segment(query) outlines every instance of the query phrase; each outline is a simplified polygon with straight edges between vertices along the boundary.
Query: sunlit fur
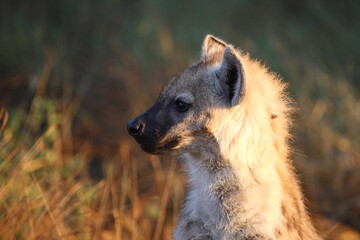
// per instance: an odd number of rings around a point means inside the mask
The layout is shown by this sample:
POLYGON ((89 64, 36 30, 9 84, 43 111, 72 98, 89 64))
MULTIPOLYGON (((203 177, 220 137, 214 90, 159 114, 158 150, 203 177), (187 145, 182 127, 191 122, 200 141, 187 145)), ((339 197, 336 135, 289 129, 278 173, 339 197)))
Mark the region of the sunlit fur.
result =
MULTIPOLYGON (((313 227, 310 223, 304 207, 301 193, 288 160, 288 147, 287 140, 289 136, 288 130, 290 122, 289 117, 290 110, 289 101, 284 92, 284 84, 257 62, 251 61, 248 56, 242 56, 242 61, 245 66, 247 77, 245 97, 239 106, 228 109, 213 109, 209 130, 213 133, 219 144, 222 154, 230 163, 237 175, 241 184, 242 199, 237 199, 241 213, 238 219, 234 220, 235 225, 242 224, 249 227, 251 231, 259 232, 265 237, 271 239, 315 239, 313 227), (287 229, 290 231, 283 231, 287 228, 288 220, 282 210, 282 204, 287 205, 288 211, 293 211, 292 215, 301 229, 287 229), (278 232, 282 232, 281 236, 277 236, 278 232), (299 214, 297 207, 301 209, 299 214)), ((228 226, 231 232, 232 226, 228 226)))
MULTIPOLYGON (((289 158, 289 145, 288 145, 291 109, 289 97, 285 94, 286 86, 277 75, 271 73, 257 61, 251 60, 249 56, 236 51, 236 56, 241 62, 244 70, 245 90, 244 95, 240 103, 234 107, 208 108, 206 116, 202 114, 198 119, 203 119, 204 127, 209 133, 188 134, 174 151, 186 164, 189 174, 190 191, 186 200, 173 239, 314 239, 318 239, 304 205, 304 201, 289 158)), ((207 61, 206 56, 221 51, 224 42, 211 36, 207 36, 203 45, 202 61, 207 61)), ((182 130, 192 128, 196 125, 195 120, 189 120, 178 125, 182 130)), ((211 72, 221 61, 215 62, 214 66, 205 69, 211 72)), ((176 130, 172 129, 174 135, 176 130)), ((190 79, 186 81, 196 81, 190 79)))

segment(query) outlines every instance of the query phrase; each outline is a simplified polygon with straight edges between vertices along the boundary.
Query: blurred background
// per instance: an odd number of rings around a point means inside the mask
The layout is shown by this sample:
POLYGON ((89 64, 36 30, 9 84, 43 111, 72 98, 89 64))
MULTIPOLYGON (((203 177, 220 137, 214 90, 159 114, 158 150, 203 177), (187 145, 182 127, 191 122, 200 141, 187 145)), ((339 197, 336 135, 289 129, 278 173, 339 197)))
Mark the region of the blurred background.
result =
POLYGON ((256 0, 202 1, 129 0, 79 1, 62 0, 4 1, 0 2, 0 239, 170 239, 186 190, 186 173, 179 163, 167 157, 146 155, 127 134, 126 123, 152 105, 162 88, 172 76, 199 58, 202 41, 209 32, 251 54, 253 58, 259 59, 289 83, 289 91, 298 110, 294 115, 293 138, 291 142, 294 148, 293 159, 307 199, 307 206, 321 235, 326 239, 359 239, 360 220, 360 68, 356 64, 360 64, 360 2, 355 0, 334 1, 316 0, 294 1, 281 0, 267 1, 256 0))

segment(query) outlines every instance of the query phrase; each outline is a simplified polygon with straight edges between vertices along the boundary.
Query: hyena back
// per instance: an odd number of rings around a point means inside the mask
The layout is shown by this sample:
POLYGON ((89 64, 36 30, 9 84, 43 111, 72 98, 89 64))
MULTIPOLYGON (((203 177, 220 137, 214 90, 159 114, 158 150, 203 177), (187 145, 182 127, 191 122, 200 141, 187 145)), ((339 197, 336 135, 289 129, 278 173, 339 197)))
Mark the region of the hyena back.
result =
POLYGON ((289 153, 288 141, 291 109, 289 99, 284 92, 285 85, 277 76, 230 45, 208 34, 204 41, 200 61, 175 76, 163 90, 155 104, 143 114, 128 123, 128 130, 144 151, 153 154, 171 154, 180 159, 188 169, 190 190, 187 196, 174 233, 174 239, 288 239, 318 239, 305 208, 301 191, 293 171, 291 162, 288 157, 289 153))

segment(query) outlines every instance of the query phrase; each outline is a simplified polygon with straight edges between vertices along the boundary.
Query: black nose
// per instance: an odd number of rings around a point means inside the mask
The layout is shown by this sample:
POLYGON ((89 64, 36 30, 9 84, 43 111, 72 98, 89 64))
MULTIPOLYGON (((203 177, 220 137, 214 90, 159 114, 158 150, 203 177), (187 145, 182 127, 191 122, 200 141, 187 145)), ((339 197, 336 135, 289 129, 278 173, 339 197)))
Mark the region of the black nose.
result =
POLYGON ((127 129, 130 135, 132 135, 134 137, 139 137, 143 134, 145 127, 145 123, 138 119, 134 119, 130 121, 129 121, 127 125, 127 129))

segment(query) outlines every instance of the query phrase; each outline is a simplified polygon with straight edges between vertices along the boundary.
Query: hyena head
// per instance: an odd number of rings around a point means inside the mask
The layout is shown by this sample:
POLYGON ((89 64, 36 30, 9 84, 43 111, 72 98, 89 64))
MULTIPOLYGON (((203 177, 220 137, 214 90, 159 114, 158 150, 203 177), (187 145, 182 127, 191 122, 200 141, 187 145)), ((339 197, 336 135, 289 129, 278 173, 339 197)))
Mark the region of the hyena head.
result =
POLYGON ((144 151, 154 154, 171 153, 178 155, 186 152, 211 151, 211 147, 209 135, 212 136, 207 127, 212 115, 212 109, 227 109, 239 105, 244 97, 245 93, 245 73, 239 53, 231 46, 212 36, 208 35, 204 40, 200 62, 194 64, 175 76, 163 90, 155 104, 143 114, 128 122, 127 128, 130 135, 132 135, 144 151))

